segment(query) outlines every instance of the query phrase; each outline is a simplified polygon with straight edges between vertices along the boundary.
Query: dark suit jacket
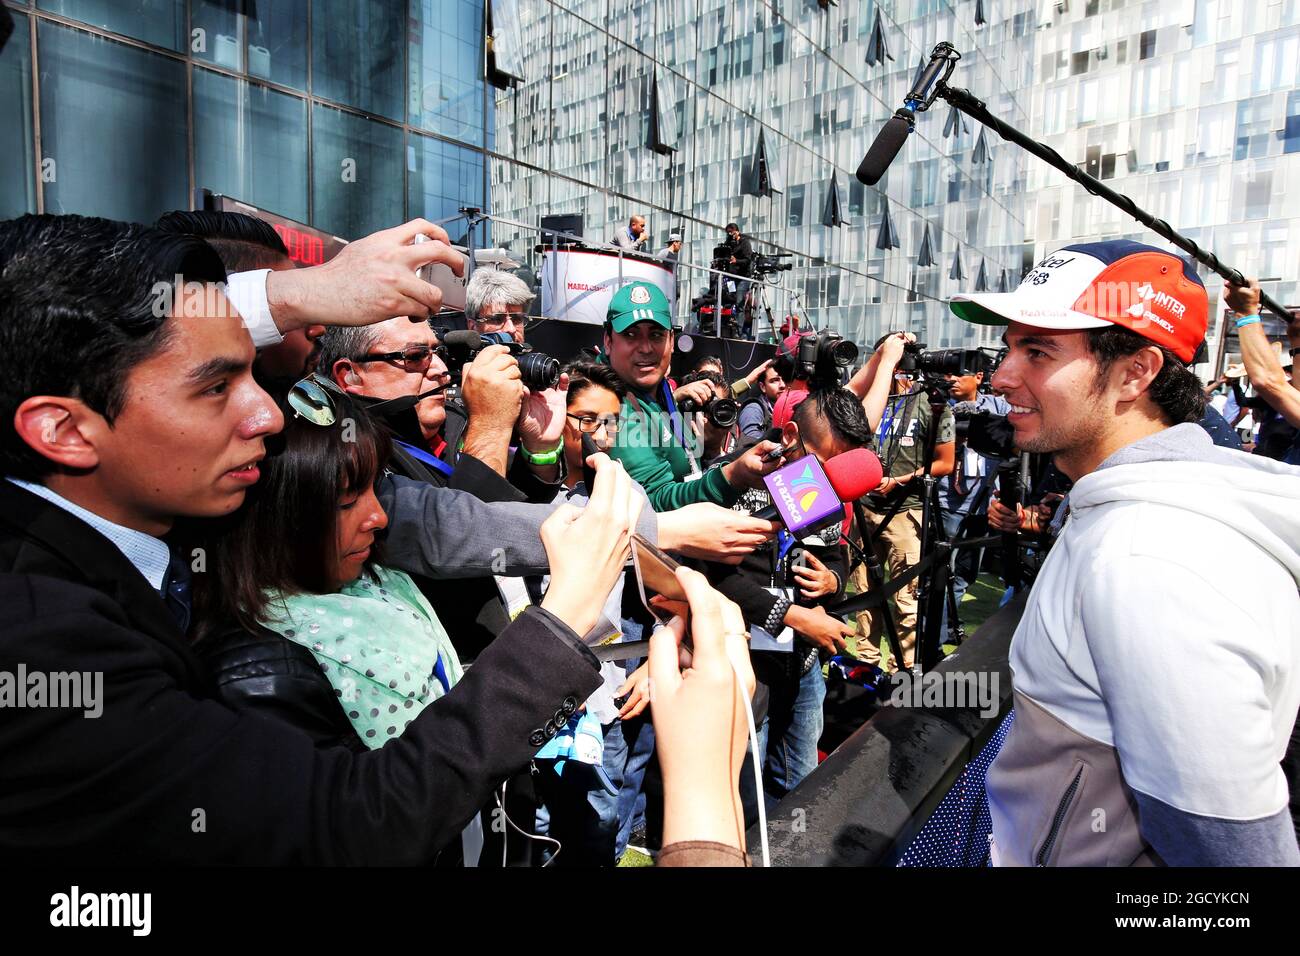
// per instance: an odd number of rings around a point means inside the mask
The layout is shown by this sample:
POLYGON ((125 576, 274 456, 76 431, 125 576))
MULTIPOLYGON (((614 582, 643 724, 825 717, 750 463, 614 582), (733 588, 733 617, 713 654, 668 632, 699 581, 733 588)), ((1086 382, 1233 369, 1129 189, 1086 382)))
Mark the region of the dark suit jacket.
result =
POLYGON ((99 672, 103 675, 102 715, 87 719, 81 709, 10 709, 0 723, 0 857, 10 862, 131 865, 140 863, 413 864, 429 861, 456 836, 503 778, 519 769, 600 683, 596 659, 562 622, 538 608, 529 609, 489 647, 450 694, 427 707, 402 735, 375 752, 355 753, 343 747, 318 747, 312 737, 282 722, 232 710, 215 700, 199 663, 157 593, 113 544, 77 517, 0 479, 0 671, 99 672))

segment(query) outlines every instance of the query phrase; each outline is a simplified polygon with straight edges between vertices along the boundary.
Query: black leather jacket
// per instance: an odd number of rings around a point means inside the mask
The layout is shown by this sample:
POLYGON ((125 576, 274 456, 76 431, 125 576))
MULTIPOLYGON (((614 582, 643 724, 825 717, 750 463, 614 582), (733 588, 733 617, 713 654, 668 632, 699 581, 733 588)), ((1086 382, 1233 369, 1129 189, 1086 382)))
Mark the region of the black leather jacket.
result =
POLYGON ((352 726, 319 664, 309 650, 265 628, 252 632, 233 626, 203 641, 197 647, 211 681, 214 695, 234 710, 258 713, 301 729, 319 746, 343 746, 360 753, 368 749, 352 726))

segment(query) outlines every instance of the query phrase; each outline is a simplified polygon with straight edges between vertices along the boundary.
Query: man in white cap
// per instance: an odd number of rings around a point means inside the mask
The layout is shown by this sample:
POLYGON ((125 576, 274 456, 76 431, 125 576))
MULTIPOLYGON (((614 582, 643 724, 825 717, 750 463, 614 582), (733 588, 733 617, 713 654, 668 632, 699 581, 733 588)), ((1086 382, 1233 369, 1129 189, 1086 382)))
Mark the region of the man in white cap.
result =
POLYGON ((1158 248, 1120 240, 1067 246, 1040 261, 1013 293, 958 295, 950 306, 963 320, 1006 326, 1007 355, 991 382, 1012 406, 1008 418, 1021 450, 1053 454, 1055 466, 1074 481, 1064 526, 1037 576, 1011 644, 1015 721, 987 776, 994 862, 1004 865, 1300 865, 1300 850, 1288 811, 1288 786, 1281 766, 1300 704, 1300 469, 1216 447, 1197 423, 1206 400, 1198 379, 1187 369, 1206 333, 1209 298, 1187 262, 1158 248), (1233 587, 1225 590, 1214 569, 1233 567, 1233 587))

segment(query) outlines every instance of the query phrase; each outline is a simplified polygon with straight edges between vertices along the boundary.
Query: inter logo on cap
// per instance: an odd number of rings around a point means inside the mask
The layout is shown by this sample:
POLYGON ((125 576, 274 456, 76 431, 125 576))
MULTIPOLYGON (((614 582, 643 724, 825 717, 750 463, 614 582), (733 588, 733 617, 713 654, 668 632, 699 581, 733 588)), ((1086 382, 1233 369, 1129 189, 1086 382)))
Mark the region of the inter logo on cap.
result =
POLYGON ((652 301, 648 287, 637 285, 632 288, 630 292, 630 301, 636 304, 646 304, 652 301))

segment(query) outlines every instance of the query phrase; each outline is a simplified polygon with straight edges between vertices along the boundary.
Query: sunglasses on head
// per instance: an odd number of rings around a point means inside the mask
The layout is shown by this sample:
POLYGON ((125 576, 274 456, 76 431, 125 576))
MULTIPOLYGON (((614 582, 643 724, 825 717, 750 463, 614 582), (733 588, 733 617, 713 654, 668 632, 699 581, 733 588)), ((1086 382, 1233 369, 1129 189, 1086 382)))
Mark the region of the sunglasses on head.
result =
MULTIPOLYGON (((331 426, 339 420, 339 403, 344 394, 334 386, 323 382, 313 374, 302 379, 293 385, 289 391, 287 400, 296 417, 300 417, 320 426, 331 426)), ((383 416, 409 408, 426 398, 444 391, 443 386, 419 394, 381 401, 368 406, 366 410, 370 415, 383 416)))

